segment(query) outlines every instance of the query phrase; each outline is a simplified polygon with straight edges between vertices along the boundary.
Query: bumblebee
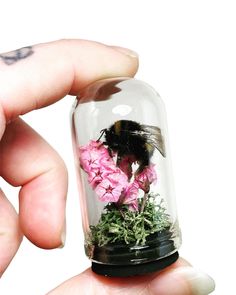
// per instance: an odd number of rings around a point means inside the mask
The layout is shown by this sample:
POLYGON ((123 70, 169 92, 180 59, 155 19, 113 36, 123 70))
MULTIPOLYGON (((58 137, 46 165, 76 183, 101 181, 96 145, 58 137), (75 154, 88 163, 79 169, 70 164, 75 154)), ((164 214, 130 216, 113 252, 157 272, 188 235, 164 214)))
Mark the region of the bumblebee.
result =
POLYGON ((153 154, 155 149, 159 151, 164 158, 165 156, 165 150, 164 143, 160 128, 153 126, 146 125, 142 125, 134 121, 128 120, 119 120, 107 129, 101 129, 101 135, 98 140, 105 134, 105 143, 108 147, 111 154, 115 152, 117 155, 117 166, 122 168, 126 165, 130 165, 129 169, 131 169, 131 165, 136 162, 139 165, 138 172, 139 173, 147 166, 150 164, 150 159, 153 154))

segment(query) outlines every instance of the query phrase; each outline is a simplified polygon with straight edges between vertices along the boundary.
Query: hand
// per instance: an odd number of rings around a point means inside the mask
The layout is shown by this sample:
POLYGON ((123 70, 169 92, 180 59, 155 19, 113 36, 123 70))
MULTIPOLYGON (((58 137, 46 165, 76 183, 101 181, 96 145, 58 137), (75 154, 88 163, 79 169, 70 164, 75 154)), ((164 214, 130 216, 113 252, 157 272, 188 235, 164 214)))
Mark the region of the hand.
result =
MULTIPOLYGON (((21 186, 19 197, 19 217, 2 191, 0 189, 0 275, 4 272, 18 249, 24 234, 33 243, 39 247, 47 249, 58 248, 63 242, 65 219, 65 207, 67 188, 67 172, 63 161, 55 151, 31 128, 18 116, 28 112, 51 104, 69 94, 74 95, 78 93, 81 88, 94 81, 105 77, 132 76, 136 73, 138 66, 138 58, 133 52, 123 48, 106 46, 95 42, 80 40, 63 40, 55 42, 26 47, 0 56, 0 176, 13 186, 21 186)), ((137 284, 137 278, 121 279, 111 279, 95 275, 89 270, 68 281, 50 293, 51 295, 68 294, 119 294, 121 290, 128 294, 182 294, 207 294, 214 289, 214 282, 207 276, 202 274, 197 277, 192 268, 183 259, 159 274, 140 277, 137 284), (202 293, 195 293, 201 287, 202 293)))

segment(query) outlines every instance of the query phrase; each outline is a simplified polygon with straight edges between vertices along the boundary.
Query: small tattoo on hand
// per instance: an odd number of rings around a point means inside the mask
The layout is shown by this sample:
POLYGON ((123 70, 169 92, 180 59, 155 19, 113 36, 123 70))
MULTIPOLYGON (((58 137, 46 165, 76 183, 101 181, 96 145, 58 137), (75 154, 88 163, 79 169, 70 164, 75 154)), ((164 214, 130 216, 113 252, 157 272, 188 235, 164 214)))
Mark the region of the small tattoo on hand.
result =
POLYGON ((0 55, 0 60, 1 58, 6 65, 11 65, 22 59, 24 59, 28 57, 34 53, 33 49, 32 51, 32 46, 29 46, 25 47, 18 49, 17 50, 6 53, 0 55))

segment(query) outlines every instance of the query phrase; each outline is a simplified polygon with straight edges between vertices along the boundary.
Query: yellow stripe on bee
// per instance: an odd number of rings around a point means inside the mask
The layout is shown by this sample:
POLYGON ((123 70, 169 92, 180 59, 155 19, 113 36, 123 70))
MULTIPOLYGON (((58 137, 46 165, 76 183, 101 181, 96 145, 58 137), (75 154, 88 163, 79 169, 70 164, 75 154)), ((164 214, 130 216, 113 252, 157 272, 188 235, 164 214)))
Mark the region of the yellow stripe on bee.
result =
POLYGON ((114 128, 115 126, 115 134, 120 135, 121 127, 121 121, 118 121, 116 122, 114 128))
POLYGON ((147 143, 145 143, 145 146, 148 152, 152 152, 154 148, 153 147, 151 144, 147 143))

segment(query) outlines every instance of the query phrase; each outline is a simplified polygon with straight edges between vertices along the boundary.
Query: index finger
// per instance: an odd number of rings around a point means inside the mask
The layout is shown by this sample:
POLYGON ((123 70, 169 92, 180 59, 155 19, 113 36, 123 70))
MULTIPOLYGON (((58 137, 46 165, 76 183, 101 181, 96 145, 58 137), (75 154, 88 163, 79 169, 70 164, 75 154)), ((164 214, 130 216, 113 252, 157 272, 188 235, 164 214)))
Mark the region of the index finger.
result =
POLYGON ((51 104, 68 94, 77 94, 79 90, 88 84, 96 80, 107 77, 122 76, 132 76, 136 73, 138 66, 138 60, 136 54, 123 48, 107 46, 103 44, 95 42, 83 40, 61 40, 22 48, 12 52, 0 55, 0 110, 0 122, 3 122, 3 115, 6 122, 22 114, 51 104))
MULTIPOLYGON (((68 94, 75 94, 82 88, 95 80, 107 77, 118 76, 133 76, 137 69, 138 62, 133 53, 121 48, 115 48, 94 42, 82 40, 63 40, 22 48, 9 53, 0 54, 0 139, 8 122, 29 111, 43 107, 53 103, 68 94)), ((28 220, 30 227, 27 234, 36 245, 46 248, 58 247, 63 221, 67 183, 65 168, 61 159, 49 145, 33 130, 22 121, 18 119, 9 124, 0 146, 0 174, 12 185, 22 186, 20 213, 21 227, 26 231, 23 220, 28 220), (44 235, 39 229, 38 223, 43 225, 44 235), (30 212, 30 216, 34 218, 33 222, 25 212, 30 212), (48 213, 56 211, 53 217, 48 213), (49 221, 42 224, 42 220, 49 221)), ((19 241, 12 234, 11 244, 19 245, 19 241)), ((5 215, 9 214, 10 206, 4 206, 5 215)), ((8 263, 13 254, 4 254, 8 263)), ((7 225, 12 226, 9 221, 7 225)))

